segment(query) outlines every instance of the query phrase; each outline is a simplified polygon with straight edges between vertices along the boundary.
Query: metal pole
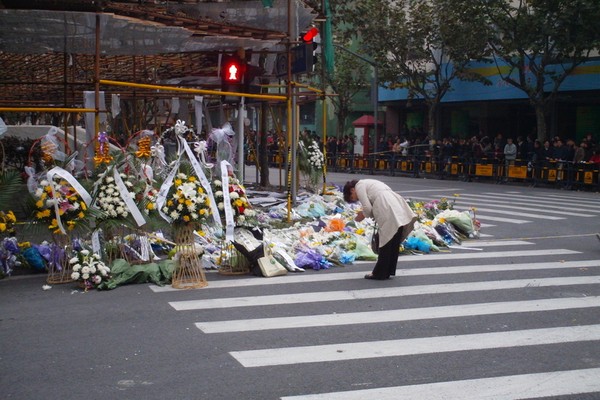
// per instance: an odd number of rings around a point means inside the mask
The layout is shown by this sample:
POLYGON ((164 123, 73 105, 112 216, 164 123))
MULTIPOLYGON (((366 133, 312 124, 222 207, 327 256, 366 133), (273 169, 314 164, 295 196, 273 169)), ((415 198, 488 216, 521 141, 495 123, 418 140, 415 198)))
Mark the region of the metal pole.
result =
POLYGON ((244 98, 241 96, 238 108, 238 179, 243 185, 244 179, 244 104, 244 98))

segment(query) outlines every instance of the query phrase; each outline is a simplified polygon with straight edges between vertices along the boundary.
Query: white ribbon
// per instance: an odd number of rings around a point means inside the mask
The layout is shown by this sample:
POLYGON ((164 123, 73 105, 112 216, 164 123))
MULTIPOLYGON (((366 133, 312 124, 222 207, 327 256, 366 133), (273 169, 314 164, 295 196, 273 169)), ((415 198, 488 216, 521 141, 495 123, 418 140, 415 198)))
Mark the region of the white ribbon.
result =
POLYGON ((202 168, 198 161, 195 157, 191 149, 184 138, 177 136, 185 152, 188 157, 193 168, 203 187, 208 195, 214 221, 216 225, 220 227, 222 226, 217 207, 212 190, 210 183, 206 177, 202 168))
POLYGON ((157 145, 151 146, 151 153, 152 157, 153 157, 159 161, 159 165, 164 166, 168 165, 167 164, 165 157, 165 153, 164 148, 165 147, 160 144, 155 144, 157 145))
MULTIPOLYGON (((47 178, 50 183, 52 191, 53 198, 56 199, 57 198, 56 193, 54 187, 54 181, 53 179, 55 175, 60 177, 66 180, 80 196, 85 203, 88 207, 91 203, 92 199, 88 192, 83 187, 69 172, 59 167, 53 167, 47 174, 47 178)), ((55 200, 54 205, 56 218, 58 227, 63 234, 67 234, 63 226, 60 218, 59 205, 55 200)))
POLYGON ((214 167, 214 164, 206 162, 206 155, 208 147, 206 141, 200 141, 194 143, 194 151, 198 154, 201 159, 202 163, 206 168, 211 169, 214 167))
POLYGON ((101 254, 101 248, 99 236, 99 231, 97 228, 92 234, 91 240, 92 242, 92 252, 96 254, 101 254))
POLYGON ((38 183, 35 174, 35 170, 33 167, 25 166, 25 168, 24 169, 28 177, 27 182, 27 187, 29 192, 33 194, 36 191, 38 183))
POLYGON ((6 124, 0 116, 0 136, 1 136, 6 132, 8 128, 6 124))
POLYGON ((157 195, 157 201, 156 199, 157 208, 159 213, 168 223, 172 223, 173 219, 164 213, 162 209, 166 201, 169 190, 172 185, 174 178, 177 173, 179 166, 182 152, 180 148, 178 152, 177 158, 174 163, 173 167, 169 174, 161 186, 157 195))
POLYGON ((228 167, 232 166, 224 159, 221 163, 221 171, 223 199, 223 206, 225 214, 226 227, 225 236, 227 241, 234 241, 234 229, 235 225, 233 217, 233 212, 231 204, 231 199, 229 193, 229 174, 228 167))
POLYGON ((143 226, 146 222, 143 216, 135 204, 135 203, 131 197, 128 189, 120 176, 118 171, 115 167, 113 173, 115 183, 120 193, 121 198, 125 203, 130 212, 138 226, 143 226))

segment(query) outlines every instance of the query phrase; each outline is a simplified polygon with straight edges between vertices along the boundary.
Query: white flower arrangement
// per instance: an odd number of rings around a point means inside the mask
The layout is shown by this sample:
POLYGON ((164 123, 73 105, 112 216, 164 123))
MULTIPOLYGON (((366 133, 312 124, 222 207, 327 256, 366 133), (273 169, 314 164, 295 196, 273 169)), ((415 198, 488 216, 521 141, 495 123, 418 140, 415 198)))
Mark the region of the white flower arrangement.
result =
POLYGON ((176 222, 182 222, 186 223, 203 221, 211 215, 210 199, 206 192, 199 181, 195 176, 189 176, 183 173, 178 173, 169 191, 166 202, 161 211, 170 217, 176 222))
POLYGON ((86 291, 93 288, 110 279, 110 268, 103 263, 99 255, 86 249, 83 249, 77 252, 77 255, 70 259, 69 263, 72 267, 72 271, 71 278, 75 281, 84 283, 86 291))
POLYGON ((317 141, 305 137, 300 143, 300 149, 298 161, 298 168, 308 179, 311 186, 316 187, 322 177, 324 167, 325 159, 317 141))
MULTIPOLYGON (((112 169, 108 169, 107 171, 100 175, 97 184, 95 207, 103 213, 103 216, 99 218, 100 220, 111 219, 124 219, 128 217, 130 213, 128 207, 123 199, 112 175, 112 169)), ((120 172, 120 176, 128 191, 127 195, 134 199, 135 194, 129 191, 133 189, 132 177, 126 175, 120 172)))
MULTIPOLYGON (((256 215, 256 211, 253 210, 249 201, 244 187, 235 176, 229 176, 229 184, 228 191, 234 218, 234 222, 236 226, 243 226, 254 225, 256 215)), ((220 211, 224 211, 224 197, 222 183, 220 180, 213 180, 213 190, 217 207, 220 211)))

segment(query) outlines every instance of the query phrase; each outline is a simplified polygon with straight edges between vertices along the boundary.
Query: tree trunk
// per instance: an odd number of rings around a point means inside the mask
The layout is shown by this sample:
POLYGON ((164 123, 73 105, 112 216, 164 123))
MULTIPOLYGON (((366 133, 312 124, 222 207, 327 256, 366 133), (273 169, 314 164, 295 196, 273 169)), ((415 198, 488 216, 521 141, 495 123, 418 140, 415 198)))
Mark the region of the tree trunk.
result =
POLYGON ((437 118, 438 114, 439 104, 434 102, 428 102, 428 134, 431 139, 437 139, 437 128, 438 122, 437 118))
POLYGON ((537 139, 543 143, 546 139, 547 132, 546 115, 546 111, 545 107, 543 103, 536 103, 534 105, 536 117, 537 129, 537 139))

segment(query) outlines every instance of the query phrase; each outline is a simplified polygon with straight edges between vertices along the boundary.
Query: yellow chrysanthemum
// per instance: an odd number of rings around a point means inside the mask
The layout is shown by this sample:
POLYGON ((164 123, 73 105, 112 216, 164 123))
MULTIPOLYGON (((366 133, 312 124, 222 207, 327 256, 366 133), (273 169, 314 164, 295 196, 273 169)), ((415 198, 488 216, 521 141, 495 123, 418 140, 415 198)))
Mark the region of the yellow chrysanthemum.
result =
POLYGON ((356 234, 361 235, 365 233, 363 232, 365 232, 363 228, 360 228, 356 230, 356 234))
POLYGON ((200 209, 199 212, 200 215, 202 215, 206 214, 206 210, 204 209, 200 209))
POLYGON ((188 206, 192 205, 192 201, 188 199, 186 200, 185 201, 185 205, 188 206))
POLYGON ((188 215, 184 215, 182 218, 184 222, 188 222, 190 221, 190 217, 188 215))
POLYGON ((206 236, 206 233, 202 230, 197 230, 196 232, 199 236, 204 237, 206 236))
POLYGON ((189 182, 194 182, 196 181, 196 177, 192 176, 189 176, 188 179, 189 182))
POLYGON ((44 201, 41 199, 39 200, 35 203, 35 206, 38 208, 43 208, 44 204, 44 201))
POLYGON ((7 227, 6 223, 0 223, 0 232, 2 232, 6 231, 7 227))
POLYGON ((173 200, 168 200, 167 202, 167 206, 169 206, 169 207, 173 206, 173 200))
POLYGON ((155 207, 154 203, 150 203, 152 202, 146 204, 146 209, 149 210, 154 210, 155 208, 155 207))
POLYGON ((18 243, 18 247, 24 249, 24 248, 28 248, 31 247, 31 243, 28 241, 24 241, 26 242, 22 242, 18 243))
POLYGON ((443 224, 444 223, 446 222, 445 218, 441 217, 439 218, 439 222, 443 224))
POLYGON ((185 202, 184 198, 179 198, 178 201, 179 204, 183 204, 185 202))
POLYGON ((83 211, 87 210, 87 206, 85 202, 80 202, 80 206, 83 211))
POLYGON ((15 221, 16 223, 16 217, 11 209, 6 215, 9 221, 14 223, 15 221))
POLYGON ((182 184, 182 180, 178 178, 174 181, 175 186, 180 186, 182 184))

